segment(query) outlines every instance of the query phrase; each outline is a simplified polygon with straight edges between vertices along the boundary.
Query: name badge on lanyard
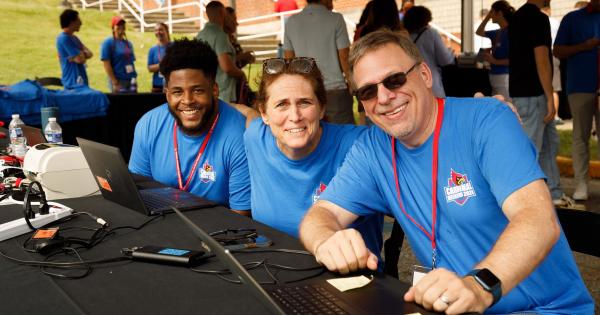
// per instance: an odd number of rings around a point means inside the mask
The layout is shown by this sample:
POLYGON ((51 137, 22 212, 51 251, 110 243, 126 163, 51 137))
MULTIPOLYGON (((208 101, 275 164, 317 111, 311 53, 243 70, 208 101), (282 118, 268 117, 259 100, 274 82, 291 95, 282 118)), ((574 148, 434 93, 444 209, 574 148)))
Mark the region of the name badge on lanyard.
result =
POLYGON ((128 73, 128 74, 133 72, 134 70, 134 69, 133 65, 129 64, 125 66, 126 73, 128 73))

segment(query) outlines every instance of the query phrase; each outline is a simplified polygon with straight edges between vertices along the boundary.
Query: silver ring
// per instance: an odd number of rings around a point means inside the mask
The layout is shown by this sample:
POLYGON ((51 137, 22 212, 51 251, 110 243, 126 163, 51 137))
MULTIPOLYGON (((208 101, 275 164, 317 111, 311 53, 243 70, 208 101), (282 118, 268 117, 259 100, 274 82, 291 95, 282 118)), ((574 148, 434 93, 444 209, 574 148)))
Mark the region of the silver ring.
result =
POLYGON ((452 303, 451 302, 447 296, 443 295, 442 294, 439 298, 439 300, 448 306, 452 303))

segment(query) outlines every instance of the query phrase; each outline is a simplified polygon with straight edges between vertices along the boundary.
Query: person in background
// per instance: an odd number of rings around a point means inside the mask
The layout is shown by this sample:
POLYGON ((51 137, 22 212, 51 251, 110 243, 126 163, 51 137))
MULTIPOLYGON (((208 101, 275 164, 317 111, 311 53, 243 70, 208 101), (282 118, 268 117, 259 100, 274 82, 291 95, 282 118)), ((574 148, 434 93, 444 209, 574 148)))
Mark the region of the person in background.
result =
MULTIPOLYGON (((297 57, 293 59, 268 58, 263 64, 262 78, 256 103, 259 111, 243 106, 236 107, 248 117, 244 139, 251 179, 252 215, 254 219, 298 238, 299 225, 306 212, 319 198, 340 166, 355 140, 367 130, 364 126, 333 124, 322 121, 327 103, 326 92, 321 74, 313 58, 297 57)), ((383 218, 381 214, 363 217, 355 221, 352 226, 361 232, 370 250, 375 253, 381 253, 383 218)))
MULTIPOLYGON (((403 28, 402 23, 399 17, 395 12, 397 12, 397 6, 395 1, 381 0, 373 0, 366 5, 365 10, 369 9, 365 23, 361 27, 359 33, 355 35, 355 41, 368 34, 379 29, 385 28, 394 31, 398 31, 405 32, 408 37, 409 33, 403 28)), ((364 125, 364 124, 371 125, 371 121, 365 116, 364 108, 360 100, 357 100, 358 104, 359 124, 364 125)), ((406 7, 405 12, 414 5, 409 1, 403 3, 406 7)))
MULTIPOLYGON (((483 20, 489 13, 489 11, 486 7, 480 10, 478 18, 474 20, 473 27, 474 35, 473 33, 474 38, 473 43, 473 52, 477 54, 481 49, 489 49, 493 46, 489 38, 483 37, 476 34, 476 31, 483 20)), ((494 23, 487 23, 484 31, 490 31, 498 29, 500 27, 494 23)))
MULTIPOLYGON (((296 10, 299 8, 295 0, 277 0, 274 5, 274 12, 277 13, 285 12, 290 11, 296 10)), ((284 20, 288 20, 286 19, 290 16, 285 15, 284 20)))
POLYGON ((439 33, 428 25, 432 20, 431 10, 423 6, 415 6, 406 12, 403 22, 405 27, 410 34, 410 37, 419 49, 432 73, 433 81, 433 92, 436 97, 445 97, 445 93, 442 81, 441 67, 455 63, 455 57, 453 53, 444 43, 439 33))
POLYGON ((126 21, 120 16, 114 16, 111 20, 111 24, 112 35, 104 40, 101 46, 100 57, 103 63, 108 79, 109 88, 112 93, 118 93, 137 92, 136 82, 137 74, 135 68, 135 57, 133 45, 126 37, 126 21))
POLYGON ((482 52, 483 59, 489 63, 491 67, 489 75, 489 78, 492 89, 492 95, 502 95, 505 100, 509 100, 509 62, 508 55, 509 51, 508 32, 509 23, 515 10, 506 0, 501 0, 493 3, 490 10, 476 30, 476 34, 490 39, 492 44, 491 47, 491 53, 486 51, 482 52), (486 26, 490 20, 494 23, 498 24, 500 28, 495 30, 485 31, 486 26))
POLYGON ((543 174, 537 161, 535 148, 524 132, 516 116, 509 107, 493 98, 436 98, 433 93, 431 72, 416 47, 408 38, 389 31, 376 31, 354 43, 349 60, 357 97, 362 99, 367 113, 376 126, 369 129, 356 141, 320 199, 306 214, 300 227, 300 240, 316 259, 329 269, 343 274, 365 268, 376 270, 378 260, 375 254, 367 249, 360 233, 345 227, 359 216, 381 213, 392 215, 399 221, 423 270, 420 274, 415 273, 414 284, 403 297, 406 302, 414 302, 434 311, 455 314, 471 312, 497 314, 533 313, 554 314, 594 314, 594 303, 580 276, 567 240, 561 230, 543 174))
POLYGON ((354 124, 353 100, 347 80, 350 75, 347 61, 350 43, 344 18, 340 13, 333 12, 333 0, 307 0, 307 6, 300 12, 291 16, 285 26, 284 43, 284 56, 289 59, 298 56, 314 58, 323 75, 325 87, 327 91, 327 103, 325 119, 329 122, 343 124, 354 124))
POLYGON ((401 7, 398 13, 399 20, 402 22, 407 11, 410 9, 414 6, 414 1, 412 0, 402 0, 402 2, 401 7))
POLYGON ((229 40, 233 47, 235 51, 236 55, 236 66, 241 69, 250 63, 254 63, 255 59, 252 51, 244 51, 241 45, 237 39, 237 26, 238 28, 237 16, 234 8, 230 7, 226 7, 226 12, 223 30, 229 37, 229 40))
POLYGON ((218 65, 216 80, 219 90, 219 97, 226 102, 233 102, 237 100, 236 85, 236 80, 241 79, 245 80, 246 76, 244 72, 236 66, 236 54, 227 34, 223 30, 226 14, 225 6, 220 1, 211 1, 206 6, 206 12, 209 22, 205 24, 204 28, 197 34, 196 38, 207 42, 210 47, 214 50, 218 57, 219 64, 218 65))
POLYGON ((82 24, 77 11, 70 9, 65 9, 60 16, 60 24, 63 31, 56 39, 56 45, 62 72, 61 80, 65 89, 69 89, 89 85, 85 62, 93 56, 92 52, 84 45, 74 33, 79 31, 82 24))
POLYGON ((357 41, 360 37, 361 31, 364 26, 370 18, 372 9, 373 7, 373 0, 370 0, 365 6, 363 10, 359 19, 359 21, 356 25, 355 31, 354 32, 353 41, 357 41))
POLYGON ((159 42, 149 50, 148 55, 147 67, 149 72, 153 73, 152 82, 152 86, 151 93, 162 93, 164 86, 164 78, 159 71, 159 66, 160 62, 165 55, 167 47, 171 44, 170 36, 168 30, 168 26, 164 23, 156 23, 154 34, 159 42))
MULTIPOLYGON (((556 58, 556 56, 552 56, 553 63, 552 84, 553 92, 553 96, 555 111, 555 121, 556 125, 558 125, 565 123, 559 118, 558 114, 560 102, 559 92, 562 90, 561 78, 560 65, 560 59, 556 58)), ((540 9, 541 11, 548 16, 550 24, 551 36, 551 40, 554 44, 556 37, 560 24, 560 21, 556 18, 552 17, 552 11, 549 3, 540 9)))
POLYGON ((569 105, 573 118, 572 151, 574 175, 577 184, 573 196, 574 200, 587 200, 588 196, 589 164, 590 157, 589 142, 594 121, 597 133, 600 129, 600 111, 597 93, 600 89, 600 65, 599 61, 600 47, 600 0, 592 0, 583 8, 571 12, 564 16, 558 31, 553 52, 556 57, 566 59, 567 63, 566 87, 569 105))
POLYGON ((219 58, 206 42, 195 40, 184 39, 174 41, 167 49, 166 54, 160 64, 160 71, 165 77, 165 94, 167 103, 157 107, 145 114, 136 125, 129 167, 130 172, 151 178, 166 185, 190 192, 225 206, 243 215, 250 215, 250 181, 243 140, 245 117, 225 102, 218 99, 219 88, 215 81, 219 58))
POLYGON ((514 105, 517 109, 523 123, 523 127, 538 151, 538 158, 540 165, 546 176, 546 182, 548 186, 555 206, 572 208, 577 206, 573 200, 563 192, 560 183, 560 174, 556 160, 560 140, 554 120, 555 112, 552 88, 552 81, 551 36, 549 18, 540 10, 548 0, 529 0, 514 13, 509 30, 509 64, 509 93, 514 105))

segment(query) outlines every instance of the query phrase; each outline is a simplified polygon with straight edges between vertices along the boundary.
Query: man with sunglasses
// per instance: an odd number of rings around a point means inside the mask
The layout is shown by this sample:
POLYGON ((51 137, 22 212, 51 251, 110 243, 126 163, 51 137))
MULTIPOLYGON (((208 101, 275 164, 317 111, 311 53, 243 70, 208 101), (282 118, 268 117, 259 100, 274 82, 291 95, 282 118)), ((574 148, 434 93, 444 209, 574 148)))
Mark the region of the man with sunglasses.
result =
POLYGON ((285 28, 285 35, 283 48, 285 58, 304 57, 310 57, 315 59, 319 68, 322 72, 327 95, 326 120, 331 123, 344 124, 354 124, 353 105, 353 99, 346 82, 349 78, 348 65, 348 55, 350 43, 344 19, 340 13, 330 12, 333 8, 332 0, 307 0, 307 5, 300 13, 290 16, 285 28))
POLYGON ((219 99, 219 86, 215 81, 218 64, 217 56, 207 43, 202 41, 183 39, 174 42, 167 50, 160 63, 159 69, 165 80, 165 91, 167 102, 145 114, 137 123, 129 166, 131 172, 152 178, 164 184, 185 190, 230 208, 244 215, 249 215, 250 203, 250 181, 243 140, 245 118, 238 111, 219 99))
POLYGON ((558 224, 544 176, 537 162, 535 149, 509 107, 492 98, 434 98, 431 72, 412 42, 403 36, 387 31, 379 31, 370 34, 355 43, 350 54, 350 63, 357 97, 363 102, 367 115, 376 125, 355 142, 344 163, 319 200, 307 213, 300 228, 300 238, 307 249, 315 254, 317 260, 331 270, 345 273, 365 268, 375 269, 377 257, 365 248, 364 242, 356 231, 344 228, 358 216, 381 212, 394 216, 402 227, 421 266, 413 275, 413 285, 403 298, 407 301, 418 303, 429 309, 450 314, 473 312, 507 313, 525 311, 573 314, 591 314, 595 308, 579 274, 567 242, 558 224))

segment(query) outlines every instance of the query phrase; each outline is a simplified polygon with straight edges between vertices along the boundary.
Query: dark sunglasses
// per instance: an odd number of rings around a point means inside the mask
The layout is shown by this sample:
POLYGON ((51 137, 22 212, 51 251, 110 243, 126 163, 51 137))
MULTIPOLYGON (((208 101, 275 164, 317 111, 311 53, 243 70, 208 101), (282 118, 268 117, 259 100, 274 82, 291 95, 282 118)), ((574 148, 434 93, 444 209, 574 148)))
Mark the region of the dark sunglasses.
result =
POLYGON ((315 59, 307 57, 297 57, 290 59, 278 58, 274 58, 268 59, 263 62, 263 73, 270 74, 276 74, 281 73, 287 68, 289 71, 294 72, 307 74, 311 72, 315 65, 315 59))
POLYGON ((399 72, 392 74, 385 78, 381 81, 377 83, 368 84, 354 91, 355 96, 362 101, 367 101, 376 97, 378 92, 378 84, 382 83, 388 90, 396 89, 402 86, 407 82, 407 75, 421 63, 417 61, 407 72, 399 72))

